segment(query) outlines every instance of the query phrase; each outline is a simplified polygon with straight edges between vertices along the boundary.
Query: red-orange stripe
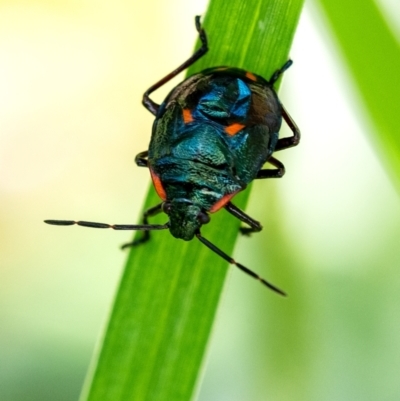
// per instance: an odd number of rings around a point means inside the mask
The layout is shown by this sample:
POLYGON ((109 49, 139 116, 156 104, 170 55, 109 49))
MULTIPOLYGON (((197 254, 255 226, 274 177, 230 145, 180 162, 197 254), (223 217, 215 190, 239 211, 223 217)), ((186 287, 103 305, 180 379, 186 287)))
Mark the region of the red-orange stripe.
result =
POLYGON ((189 123, 193 121, 193 117, 190 109, 184 109, 182 110, 183 116, 183 120, 185 124, 189 123))
POLYGON ((249 79, 253 81, 257 81, 257 77, 252 73, 250 72, 246 72, 245 76, 249 79))
POLYGON ((238 192, 233 192, 235 193, 228 194, 224 196, 219 200, 210 208, 209 212, 212 213, 216 212, 217 211, 226 205, 237 193, 238 192))
POLYGON ((166 192, 158 175, 151 169, 150 170, 151 176, 153 183, 155 189, 157 193, 162 200, 166 200, 167 197, 166 192))
POLYGON ((243 124, 238 123, 234 123, 226 127, 225 128, 225 132, 230 135, 232 136, 234 135, 244 128, 246 126, 243 124))

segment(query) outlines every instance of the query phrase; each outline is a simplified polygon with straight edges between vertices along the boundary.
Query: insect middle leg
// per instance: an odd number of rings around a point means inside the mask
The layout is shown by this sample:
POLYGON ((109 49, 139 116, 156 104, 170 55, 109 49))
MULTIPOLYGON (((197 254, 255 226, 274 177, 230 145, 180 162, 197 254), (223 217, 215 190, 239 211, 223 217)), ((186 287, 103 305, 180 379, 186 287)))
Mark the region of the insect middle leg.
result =
POLYGON ((282 178, 285 173, 285 168, 283 164, 280 161, 273 157, 270 157, 267 162, 271 164, 275 167, 278 167, 275 169, 263 169, 258 172, 256 177, 255 178, 255 179, 276 178, 282 178))
POLYGON ((136 155, 135 159, 135 163, 140 167, 148 167, 148 151, 143 151, 136 155))
MULTIPOLYGON (((241 221, 245 223, 251 227, 240 227, 240 232, 245 235, 249 235, 254 232, 258 232, 262 230, 262 227, 260 223, 249 216, 230 202, 229 201, 225 207, 225 209, 241 221)), ((273 157, 270 157, 267 162, 278 168, 274 169, 264 169, 260 170, 255 178, 256 179, 276 178, 280 178, 284 175, 285 171, 284 165, 278 160, 273 157)))
MULTIPOLYGON (((142 220, 142 223, 147 225, 148 223, 148 218, 152 216, 154 216, 158 214, 162 211, 162 204, 164 203, 161 203, 151 208, 150 208, 144 212, 142 220)), ((150 232, 148 231, 143 231, 143 234, 141 238, 132 241, 128 243, 123 244, 120 249, 123 249, 141 244, 147 242, 150 238, 150 232)))

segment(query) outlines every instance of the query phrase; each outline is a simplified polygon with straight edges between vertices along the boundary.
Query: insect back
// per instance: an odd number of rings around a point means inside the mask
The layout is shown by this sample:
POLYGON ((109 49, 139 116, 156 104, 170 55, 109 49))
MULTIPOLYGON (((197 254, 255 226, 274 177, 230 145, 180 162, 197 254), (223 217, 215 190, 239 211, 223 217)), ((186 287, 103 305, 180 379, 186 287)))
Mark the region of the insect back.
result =
POLYGON ((163 200, 170 200, 170 232, 176 237, 190 241, 203 223, 201 219, 194 219, 196 211, 215 212, 227 204, 235 194, 242 190, 256 177, 262 166, 271 155, 276 145, 281 121, 280 105, 275 93, 263 78, 252 75, 248 77, 244 71, 231 68, 211 68, 191 77, 173 89, 159 109, 153 127, 148 156, 148 162, 157 191, 163 200))
POLYGON ((143 95, 143 105, 155 116, 149 148, 136 156, 135 161, 138 166, 149 168, 155 189, 162 202, 144 212, 142 224, 115 225, 73 220, 45 220, 49 225, 77 225, 96 228, 111 228, 117 230, 142 230, 144 236, 122 247, 135 246, 150 239, 149 231, 168 229, 174 237, 188 241, 195 237, 212 251, 279 294, 286 295, 282 291, 230 257, 215 245, 202 236, 200 228, 211 221, 210 215, 223 208, 247 226, 240 229, 243 234, 261 231, 262 225, 230 202, 236 194, 246 188, 253 179, 280 178, 285 172, 283 164, 274 157, 272 153, 298 145, 300 133, 296 125, 280 102, 273 86, 282 73, 293 63, 289 60, 267 80, 251 72, 232 67, 216 67, 207 69, 186 79, 172 90, 161 105, 154 102, 149 95, 206 54, 208 50, 207 36, 200 23, 200 17, 196 17, 195 22, 202 46, 181 65, 149 88, 143 95), (149 224, 149 218, 162 212, 169 216, 166 224, 149 224), (278 138, 283 118, 294 134, 286 138, 278 138), (263 168, 266 162, 275 168, 263 168))

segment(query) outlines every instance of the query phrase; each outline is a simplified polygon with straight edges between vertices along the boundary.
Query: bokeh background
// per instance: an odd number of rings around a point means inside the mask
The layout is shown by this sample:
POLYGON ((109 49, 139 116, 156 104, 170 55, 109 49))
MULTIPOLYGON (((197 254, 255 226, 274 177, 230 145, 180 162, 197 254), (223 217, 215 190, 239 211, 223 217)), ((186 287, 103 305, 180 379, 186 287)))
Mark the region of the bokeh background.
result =
MULTIPOLYGON (((149 182, 148 171, 135 167, 134 156, 147 147, 153 117, 141 105, 142 92, 191 54, 196 37, 192 17, 205 11, 207 1, 151 0, 139 5, 122 1, 0 1, 0 6, 0 401, 77 401, 95 344, 105 323, 126 256, 118 246, 130 239, 130 233, 72 228, 55 228, 41 223, 45 218, 80 219, 113 223, 136 223, 149 182)), ((267 277, 272 276, 268 266, 281 266, 280 286, 292 289, 289 298, 284 301, 233 269, 226 284, 198 392, 198 400, 276 400, 398 400, 400 396, 400 208, 398 195, 381 164, 381 154, 367 135, 374 129, 317 3, 306 3, 291 52, 295 65, 286 73, 280 97, 302 130, 302 145, 279 155, 288 170, 283 180, 255 183, 248 211, 269 229, 249 239, 240 239, 234 257, 267 277)), ((400 6, 395 0, 378 2, 395 35, 400 39, 400 6)), ((155 93, 160 102, 170 87, 155 93)))

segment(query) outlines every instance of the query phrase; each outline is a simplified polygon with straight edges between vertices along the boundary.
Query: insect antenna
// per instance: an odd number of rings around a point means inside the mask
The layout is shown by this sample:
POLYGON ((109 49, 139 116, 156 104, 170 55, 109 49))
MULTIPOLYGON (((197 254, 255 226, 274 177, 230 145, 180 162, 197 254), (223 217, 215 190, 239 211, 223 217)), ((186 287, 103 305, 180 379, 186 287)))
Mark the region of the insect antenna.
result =
POLYGON ((234 260, 233 258, 226 254, 220 249, 216 247, 216 246, 206 239, 199 232, 195 235, 200 241, 210 249, 228 262, 234 265, 247 274, 258 280, 270 289, 279 294, 286 297, 286 293, 267 281, 251 270, 239 263, 234 260))
POLYGON ((134 225, 126 224, 128 225, 120 224, 111 224, 92 222, 83 221, 65 220, 45 220, 44 222, 51 225, 63 226, 67 226, 76 225, 87 227, 104 229, 105 228, 110 228, 116 230, 138 230, 142 231, 161 230, 170 228, 168 223, 162 225, 150 224, 134 225))

